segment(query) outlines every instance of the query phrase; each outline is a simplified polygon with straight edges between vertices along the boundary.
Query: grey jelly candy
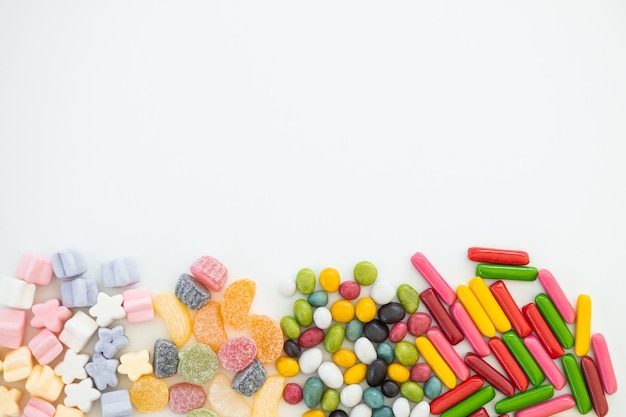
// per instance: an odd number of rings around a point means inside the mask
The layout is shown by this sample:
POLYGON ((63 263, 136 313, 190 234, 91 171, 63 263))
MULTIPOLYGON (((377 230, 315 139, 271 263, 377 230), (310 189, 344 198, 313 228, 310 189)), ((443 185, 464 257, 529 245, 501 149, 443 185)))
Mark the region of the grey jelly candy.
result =
POLYGON ((181 274, 175 287, 175 294, 182 303, 191 309, 199 309, 206 305, 206 304, 211 298, 211 291, 191 275, 187 274, 181 274))
POLYGON ((103 283, 104 286, 109 288, 116 287, 122 287, 134 284, 140 281, 138 262, 133 258, 122 258, 102 263, 101 268, 103 283))
POLYGON ((265 381, 267 376, 266 370, 256 358, 252 363, 242 370, 238 372, 233 379, 232 384, 232 388, 241 394, 247 396, 251 396, 257 392, 261 388, 265 381))
POLYGON ((172 376, 177 373, 178 363, 178 350, 175 344, 171 341, 163 339, 157 339, 154 346, 153 361, 153 367, 156 378, 164 378, 172 376))
POLYGON ((62 279, 75 277, 87 272, 87 264, 83 255, 78 251, 74 249, 67 249, 54 254, 53 253, 51 260, 53 269, 55 276, 62 279))
POLYGON ((131 404, 128 390, 123 389, 121 390, 111 391, 103 393, 100 398, 102 411, 102 417, 132 417, 132 406, 131 404))
POLYGON ((61 296, 63 305, 68 308, 83 307, 90 307, 96 304, 99 290, 96 282, 94 279, 78 277, 70 280, 65 280, 61 282, 61 296))

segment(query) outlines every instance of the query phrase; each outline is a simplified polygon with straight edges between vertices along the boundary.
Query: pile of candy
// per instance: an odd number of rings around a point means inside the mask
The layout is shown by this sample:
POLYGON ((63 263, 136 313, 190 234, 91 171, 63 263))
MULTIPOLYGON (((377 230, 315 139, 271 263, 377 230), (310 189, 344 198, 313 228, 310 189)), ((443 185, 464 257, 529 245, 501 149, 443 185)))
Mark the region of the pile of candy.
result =
POLYGON ((527 252, 486 248, 469 248, 468 259, 477 262, 475 278, 453 290, 422 253, 416 253, 410 260, 429 286, 420 293, 407 283, 396 287, 377 279, 377 269, 366 260, 354 266, 354 281, 341 282, 339 272, 329 267, 319 273, 319 288, 314 270, 302 269, 295 278, 282 284, 281 293, 289 298, 297 292, 307 297, 294 300, 293 315, 282 317, 281 326, 285 337, 284 356, 277 360, 277 372, 288 378, 303 374, 306 379, 303 384, 289 381, 283 392, 284 401, 290 404, 304 403, 309 410, 302 415, 308 417, 345 417, 349 415, 353 417, 416 417, 440 414, 444 417, 489 416, 485 406, 496 397, 496 389, 504 397, 495 403, 495 411, 504 416, 514 411, 517 417, 545 417, 576 407, 582 415, 594 410, 601 417, 609 413, 605 394, 616 393, 617 383, 605 339, 601 334, 591 335, 591 302, 589 296, 581 294, 574 309, 551 273, 528 266, 529 258, 527 252), (533 281, 538 278, 545 291, 520 310, 507 288, 503 280, 533 281), (466 338, 472 350, 461 357, 454 347, 466 338), (502 370, 497 369, 484 359, 492 353, 502 370), (555 392, 567 386, 570 392, 554 397, 555 392), (417 311, 421 300, 427 312, 417 311), (565 375, 557 365, 554 359, 559 359, 565 375), (486 279, 498 280, 488 287, 486 279), (574 335, 567 324, 574 324, 574 335), (369 297, 361 293, 369 288, 369 297), (430 327, 433 320, 439 327, 430 327), (591 346, 594 358, 588 355, 591 346))

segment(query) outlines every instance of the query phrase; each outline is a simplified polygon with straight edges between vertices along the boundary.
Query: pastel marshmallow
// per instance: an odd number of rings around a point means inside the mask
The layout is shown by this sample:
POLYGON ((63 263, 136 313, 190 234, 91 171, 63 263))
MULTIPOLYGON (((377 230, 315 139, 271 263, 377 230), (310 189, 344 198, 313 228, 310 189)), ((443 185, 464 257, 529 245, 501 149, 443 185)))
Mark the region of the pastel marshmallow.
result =
POLYGON ((20 259, 16 274, 17 277, 27 282, 44 286, 49 284, 53 274, 53 270, 51 261, 45 258, 29 253, 24 253, 20 259))
POLYGON ((128 390, 124 389, 122 390, 110 391, 102 394, 101 399, 102 417, 131 417, 132 413, 132 407, 128 390))
POLYGON ((12 349, 16 349, 22 345, 26 326, 26 314, 24 310, 6 309, 0 309, 0 346, 12 349))
POLYGON ((32 397, 37 397, 52 402, 57 400, 64 386, 61 378, 54 373, 53 369, 46 365, 35 365, 26 382, 25 387, 32 397))
POLYGON ((64 400, 64 405, 69 406, 75 406, 83 412, 88 413, 91 411, 94 402, 98 400, 101 396, 101 392, 94 388, 93 387, 93 382, 91 378, 87 378, 77 383, 72 383, 67 385, 64 390, 66 397, 64 400))
POLYGON ((36 287, 34 284, 28 283, 20 279, 8 277, 4 277, 0 279, 0 305, 4 305, 11 308, 21 309, 25 310, 32 308, 36 287))
POLYGON ((65 324, 63 331, 59 334, 59 340, 68 347, 76 352, 80 352, 84 348, 98 328, 97 323, 90 317, 82 311, 77 311, 65 324))
POLYGON ((103 390, 109 387, 115 387, 118 383, 118 378, 116 372, 120 360, 107 358, 101 354, 97 353, 93 355, 92 362, 88 363, 85 367, 86 372, 93 380, 96 386, 99 390, 103 390))
POLYGON ((45 328, 55 333, 59 333, 63 328, 64 323, 71 317, 73 313, 67 307, 62 305, 59 299, 50 299, 43 303, 36 304, 32 306, 33 317, 30 323, 33 328, 45 328))
POLYGON ((58 404, 55 411, 54 417, 85 417, 85 413, 78 409, 73 407, 69 407, 62 404, 58 404))
POLYGON ((39 398, 33 397, 29 401, 24 408, 22 417, 53 417, 55 412, 55 407, 50 403, 39 398))
POLYGON ((61 283, 61 293, 63 305, 69 308, 82 307, 90 307, 96 304, 97 300, 98 288, 96 281, 94 279, 78 277, 70 280, 66 280, 61 283))
POLYGON ((40 364, 45 365, 57 358, 63 351, 63 346, 55 334, 47 329, 43 329, 32 338, 28 345, 29 348, 34 356, 40 364))
POLYGON ((32 355, 28 347, 23 346, 15 350, 8 352, 5 356, 3 364, 3 377, 6 382, 13 382, 23 380, 28 378, 32 371, 33 367, 32 355))
POLYGON ((133 258, 122 258, 102 263, 101 266, 103 285, 110 288, 117 287, 123 287, 134 284, 140 281, 138 262, 133 258))
POLYGON ((143 375, 151 374, 153 370, 149 357, 149 353, 147 349, 143 349, 137 352, 128 352, 120 356, 120 364, 117 369, 120 374, 127 375, 132 382, 136 381, 143 375))
POLYGON ((126 316, 129 323, 136 323, 150 321, 154 319, 154 312, 150 290, 145 287, 141 288, 131 289, 125 291, 122 293, 123 299, 123 307, 126 312, 126 316))
POLYGON ((209 256, 203 256, 193 263, 190 268, 192 275, 199 281, 212 291, 221 291, 226 283, 228 276, 228 272, 225 266, 221 264, 218 260, 209 256))
POLYGON ((63 361, 57 364, 54 369, 55 374, 61 377, 63 383, 68 384, 72 383, 75 379, 82 380, 88 377, 84 368, 89 360, 89 355, 85 354, 78 354, 69 348, 65 354, 63 361))
POLYGON ((20 417, 20 408, 19 403, 22 395, 21 391, 15 388, 9 388, 0 385, 0 416, 15 417, 20 417))
POLYGON ((121 324, 110 329, 102 327, 98 329, 99 340, 95 343, 95 352, 100 353, 107 358, 113 358, 119 350, 129 344, 129 339, 124 334, 124 328, 121 324))
POLYGON ((126 316, 126 312, 122 306, 123 300, 123 294, 118 294, 111 296, 103 292, 100 292, 97 297, 96 304, 89 309, 89 313, 91 316, 96 318, 96 322, 99 326, 103 327, 107 326, 117 319, 120 319, 126 316))
POLYGON ((62 279, 75 277, 84 274, 87 270, 87 263, 83 255, 78 251, 74 249, 67 249, 60 252, 53 254, 51 260, 53 269, 55 276, 62 279))

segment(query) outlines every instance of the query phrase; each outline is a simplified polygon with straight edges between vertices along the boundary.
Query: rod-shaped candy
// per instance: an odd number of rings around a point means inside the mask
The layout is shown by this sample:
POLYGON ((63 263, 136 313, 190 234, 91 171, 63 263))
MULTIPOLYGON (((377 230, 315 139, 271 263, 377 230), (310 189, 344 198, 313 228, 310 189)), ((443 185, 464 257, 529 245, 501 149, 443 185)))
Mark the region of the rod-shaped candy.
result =
POLYGON ((483 387, 484 381, 481 377, 474 375, 458 385, 453 389, 448 391, 431 401, 430 406, 430 412, 434 415, 440 414, 468 397, 483 387))
POLYGON ((496 331, 495 327, 480 303, 470 288, 464 285, 459 285, 457 288, 457 296, 459 300, 463 305, 478 329, 486 337, 494 337, 496 331))
POLYGON ((421 336, 416 338, 415 343, 419 352, 425 361, 431 368, 435 374, 447 388, 451 389, 456 386, 456 376, 434 347, 430 340, 423 336, 421 336))
POLYGON ((614 394, 617 390, 617 383, 614 369, 607 345, 606 340, 602 334, 598 333, 592 336, 591 341, 594 355, 604 390, 609 395, 614 394))
POLYGON ((467 353, 465 357, 465 362, 476 374, 480 376, 486 381, 493 386, 493 387, 507 396, 511 396, 514 394, 515 390, 512 383, 508 379, 480 357, 472 353, 467 353))
POLYGON ((561 358, 562 362, 562 366, 572 394, 575 400, 578 411, 582 414, 588 413, 592 407, 590 396, 583 379, 582 373, 578 364, 575 356, 570 353, 567 353, 561 358))
POLYGON ((567 325, 551 300, 546 294, 540 293, 535 298, 535 303, 554 335, 562 346, 567 349, 571 348, 574 344, 574 337, 567 325))
POLYGON ((553 398, 542 403, 520 410, 515 413, 515 417, 548 417, 563 411, 573 408, 576 404, 574 399, 571 395, 568 394, 553 398))
POLYGON ((508 290, 504 282, 500 280, 498 280, 490 286, 490 290, 506 315, 511 323, 512 326, 516 333, 521 337, 525 337, 533 331, 527 322, 518 306, 508 290))
POLYGON ((466 380, 470 374, 469 368, 468 368, 452 345, 448 341, 440 330, 436 327, 432 327, 427 332, 427 336, 441 356, 458 378, 462 381, 466 380))
POLYGON ((537 386, 541 385, 545 381, 545 376, 531 355, 515 332, 509 331, 502 334, 502 339, 520 366, 524 371, 532 385, 537 386))
POLYGON ((527 377, 502 340, 498 337, 494 337, 489 340, 489 345, 496 359, 518 390, 523 392, 528 388, 529 382, 527 377))
POLYGON ((456 325, 447 311, 437 296, 432 288, 428 288, 420 293, 419 297, 430 312, 433 318, 437 323, 440 329, 451 344, 455 345, 462 341, 464 337, 460 330, 456 325))
POLYGON ((562 389, 566 383, 565 376, 545 350, 540 341, 533 335, 530 335, 523 339, 526 347, 539 366, 542 370, 546 377, 557 390, 562 389))
POLYGON ((517 394, 508 398, 505 398, 495 403, 495 411, 500 414, 507 413, 519 410, 523 408, 526 408, 552 398, 554 394, 554 386, 547 384, 549 385, 542 385, 517 394))
POLYGON ((482 335, 474 323, 461 303, 457 301, 450 306, 450 311, 457 324, 461 329, 475 353, 481 356, 486 356, 490 354, 490 349, 482 335))
POLYGON ((469 281, 469 286, 498 332, 502 333, 511 329, 511 324, 504 312, 482 278, 476 277, 469 281))
POLYGON ((479 247, 470 247, 468 250, 468 259, 469 259, 475 262, 483 262, 496 264, 515 265, 525 265, 529 263, 529 256, 527 252, 519 250, 502 249, 479 247))
POLYGON ((555 305, 561 316, 567 323, 572 324, 575 320, 575 313, 574 308, 551 272, 545 268, 538 271, 538 279, 548 295, 555 305))
POLYGON ((481 263, 476 266, 476 275, 486 279, 502 279, 526 281, 532 281, 536 280, 538 271, 536 267, 528 266, 500 265, 493 264, 481 263))
POLYGON ((556 338, 543 318, 537 307, 534 303, 530 303, 522 308, 523 313, 546 350, 553 359, 556 359, 560 357, 564 354, 564 350, 556 338))
POLYGON ((425 256, 422 253, 418 252, 411 257, 411 262, 417 270, 445 303, 449 305, 453 303, 456 299, 456 294, 450 286, 425 256))
POLYGON ((464 417, 479 409, 490 401, 495 397, 495 392, 494 388, 490 386, 486 386, 454 406, 442 413, 440 417, 464 417))
POLYGON ((589 296, 585 294, 580 294, 577 300, 576 310, 575 339, 574 350, 577 356, 581 357, 587 355, 590 345, 591 315, 591 300, 589 296))
POLYGON ((597 368, 592 358, 587 356, 582 358, 581 363, 581 369, 589 393, 591 398, 593 409, 598 417, 604 417, 608 412, 608 405, 597 368))

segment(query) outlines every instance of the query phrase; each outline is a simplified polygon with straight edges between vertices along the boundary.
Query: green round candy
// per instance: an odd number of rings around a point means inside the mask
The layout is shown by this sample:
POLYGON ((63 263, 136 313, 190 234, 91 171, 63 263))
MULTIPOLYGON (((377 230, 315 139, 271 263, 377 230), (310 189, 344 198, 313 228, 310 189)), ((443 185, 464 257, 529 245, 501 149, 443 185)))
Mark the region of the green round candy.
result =
POLYGON ((354 342, 358 339, 363 335, 363 324, 358 319, 354 319, 347 323, 345 330, 345 336, 349 341, 354 342))
POLYGON ((405 381, 400 386, 400 393, 408 400, 417 403, 423 400, 424 395, 422 387, 418 383, 411 381, 405 381))
POLYGON ((324 385, 320 378, 316 377, 309 377, 305 382, 303 388, 303 400, 306 406, 311 409, 315 408, 321 401, 324 390, 324 385))
POLYGON ((340 393, 336 390, 331 388, 327 388, 324 392, 321 399, 320 405, 322 410, 326 412, 331 412, 337 409, 340 403, 340 393))
POLYGON ((310 305, 314 307, 322 307, 327 305, 328 303, 328 294, 326 291, 322 290, 317 290, 319 291, 315 291, 308 295, 307 299, 310 305))
POLYGON ((313 321, 313 311, 311 306, 306 299, 299 299, 294 302, 293 310, 295 318, 300 325, 300 326, 307 327, 311 325, 313 321))
POLYGON ((396 344, 394 351, 395 357, 398 362, 403 365, 408 366, 412 366, 416 364, 419 358, 418 350, 414 344, 407 341, 401 341, 396 344))
POLYGON ((384 404, 384 397, 381 391, 377 388, 373 387, 369 387, 364 391, 363 395, 363 399, 366 404, 372 409, 376 409, 381 408, 384 404))
POLYGON ((280 323, 281 328, 285 337, 289 339, 296 339, 300 336, 301 332, 300 325, 294 317, 290 316, 285 316, 281 318, 280 323))
POLYGON ((214 351, 207 345, 199 343, 187 349, 180 350, 178 354, 179 360, 177 371, 180 376, 183 380, 192 384, 200 385, 207 383, 218 369, 219 363, 218 358, 214 351))
POLYGON ((419 305, 419 295, 417 291, 412 287, 408 284, 404 283, 399 286, 397 290, 397 296, 400 303, 408 314, 414 313, 417 309, 419 305))
POLYGON ((316 284, 316 277, 314 271, 308 268, 303 268, 297 273, 296 280, 296 288, 301 294, 306 295, 311 294, 315 290, 316 284))
POLYGON ((345 335, 345 331, 342 325, 338 324, 333 324, 328 330, 324 338, 323 344, 326 351, 330 353, 333 353, 340 349, 343 343, 345 335))
POLYGON ((383 407, 373 410, 372 415, 372 417, 394 417, 394 414, 392 408, 388 406, 383 406, 383 407))
POLYGON ((202 408, 201 408, 190 411, 186 416, 187 417, 220 417, 216 413, 210 410, 202 408))
POLYGON ((360 261, 354 268, 354 275, 355 281, 361 285, 367 286, 372 284, 376 281, 377 277, 377 270, 375 266, 371 262, 367 261, 360 261))
POLYGON ((394 361, 395 357, 394 349, 389 343, 385 342, 381 342, 376 348, 377 354, 378 357, 383 360, 389 365, 390 364, 394 361))

